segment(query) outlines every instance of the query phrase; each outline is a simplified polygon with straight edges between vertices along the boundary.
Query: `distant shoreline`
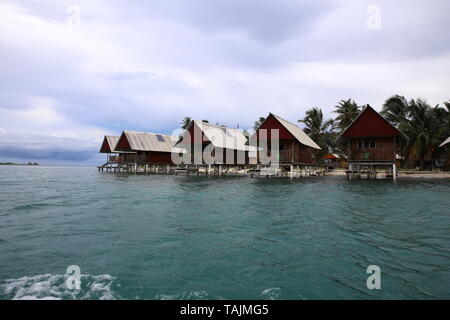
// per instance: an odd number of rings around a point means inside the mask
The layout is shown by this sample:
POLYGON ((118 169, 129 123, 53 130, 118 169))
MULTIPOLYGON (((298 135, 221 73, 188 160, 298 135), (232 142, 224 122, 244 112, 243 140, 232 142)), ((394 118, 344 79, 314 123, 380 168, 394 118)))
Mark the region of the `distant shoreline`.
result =
POLYGON ((12 166, 39 166, 39 163, 33 162, 35 163, 18 163, 6 162, 4 163, 0 163, 0 165, 9 166, 7 165, 12 166))
MULTIPOLYGON (((440 172, 420 171, 399 171, 398 174, 398 178, 450 178, 450 172, 440 172)), ((346 174, 345 170, 337 170, 335 171, 328 172, 327 171, 326 176, 346 176, 346 174)))

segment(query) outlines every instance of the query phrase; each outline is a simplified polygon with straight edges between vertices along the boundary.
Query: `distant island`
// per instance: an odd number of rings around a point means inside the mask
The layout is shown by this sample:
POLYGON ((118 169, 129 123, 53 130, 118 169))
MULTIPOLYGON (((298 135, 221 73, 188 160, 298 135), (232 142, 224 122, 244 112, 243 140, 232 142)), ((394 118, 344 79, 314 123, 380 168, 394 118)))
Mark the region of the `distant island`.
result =
POLYGON ((21 163, 5 162, 0 162, 0 165, 11 165, 28 166, 39 166, 39 163, 35 162, 21 163))

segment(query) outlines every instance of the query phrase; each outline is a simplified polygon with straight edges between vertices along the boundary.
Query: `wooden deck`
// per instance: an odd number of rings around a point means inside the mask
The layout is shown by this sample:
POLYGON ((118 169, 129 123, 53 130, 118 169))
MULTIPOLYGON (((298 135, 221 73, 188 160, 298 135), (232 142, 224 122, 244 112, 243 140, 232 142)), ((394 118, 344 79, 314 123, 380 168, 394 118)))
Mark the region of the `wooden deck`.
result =
POLYGON ((104 165, 96 167, 102 172, 125 173, 163 174, 188 175, 198 175, 235 176, 262 177, 278 177, 297 178, 326 175, 327 170, 323 167, 315 167, 307 165, 291 165, 281 164, 278 166, 250 165, 224 165, 220 164, 208 165, 203 164, 199 165, 192 164, 186 165, 160 164, 152 164, 154 165, 131 163, 124 164, 110 163, 105 163, 104 165))

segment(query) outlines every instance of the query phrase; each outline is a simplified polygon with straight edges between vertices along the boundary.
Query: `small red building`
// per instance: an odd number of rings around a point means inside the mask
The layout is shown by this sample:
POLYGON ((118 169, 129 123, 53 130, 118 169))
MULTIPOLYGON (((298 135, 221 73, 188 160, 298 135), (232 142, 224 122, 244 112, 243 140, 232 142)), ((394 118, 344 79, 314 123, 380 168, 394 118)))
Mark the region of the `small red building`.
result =
MULTIPOLYGON (((181 141, 178 145, 184 148, 191 153, 189 163, 194 164, 216 164, 239 165, 250 164, 257 161, 249 156, 249 150, 252 150, 252 147, 247 145, 247 139, 244 135, 241 130, 218 125, 211 124, 203 121, 193 120, 186 130, 181 141)), ((253 148, 255 152, 257 148, 253 148)))
POLYGON ((358 116, 341 134, 338 138, 338 142, 340 142, 347 151, 349 166, 350 171, 355 164, 359 168, 362 166, 392 166, 394 177, 396 173, 396 166, 397 144, 400 139, 408 139, 403 133, 390 123, 371 107, 367 105, 358 116))
POLYGON ((126 152, 127 154, 125 161, 130 164, 131 163, 139 165, 152 164, 173 164, 172 157, 172 152, 182 152, 181 148, 174 147, 178 138, 173 136, 155 133, 145 132, 123 131, 116 145, 115 150, 126 152))
POLYGON ((124 161, 125 156, 124 152, 116 150, 115 148, 117 143, 119 139, 119 136, 104 136, 104 137, 99 153, 103 153, 107 155, 107 160, 106 164, 116 163, 120 163, 124 161))
MULTIPOLYGON (((264 152, 269 156, 276 159, 280 164, 295 164, 308 165, 316 163, 315 152, 313 151, 321 149, 303 130, 296 125, 274 114, 270 113, 265 120, 255 132, 259 152, 258 153, 258 163, 261 163, 260 152, 264 152), (279 146, 279 150, 277 154, 273 155, 271 150, 272 142, 272 130, 278 130, 279 146), (262 149, 267 148, 267 150, 262 149)), ((252 137, 249 141, 252 142, 252 137)))

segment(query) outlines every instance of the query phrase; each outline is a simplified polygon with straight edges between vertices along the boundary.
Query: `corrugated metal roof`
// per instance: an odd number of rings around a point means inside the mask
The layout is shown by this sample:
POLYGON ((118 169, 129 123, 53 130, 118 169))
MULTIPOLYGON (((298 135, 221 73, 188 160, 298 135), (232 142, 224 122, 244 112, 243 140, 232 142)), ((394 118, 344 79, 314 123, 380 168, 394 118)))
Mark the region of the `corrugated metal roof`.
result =
POLYGON ((115 151, 115 147, 120 137, 118 136, 105 136, 106 139, 108 143, 110 150, 113 152, 118 152, 116 151, 115 151))
POLYGON ((106 141, 110 153, 121 153, 121 151, 119 151, 115 150, 115 147, 120 137, 118 136, 104 136, 104 139, 102 145, 100 149, 100 153, 106 153, 107 151, 102 149, 106 141))
POLYGON ((130 145, 132 151, 144 151, 167 152, 184 152, 184 150, 178 147, 173 148, 178 140, 178 137, 163 134, 146 132, 124 131, 124 133, 130 145))
POLYGON ((291 133, 298 141, 304 145, 311 147, 315 149, 321 149, 301 128, 294 124, 272 113, 273 116, 291 133))
POLYGON ((441 147, 449 143, 450 143, 450 137, 446 139, 440 146, 441 147))
POLYGON ((247 139, 242 132, 238 129, 229 128, 222 126, 215 125, 197 120, 192 121, 205 135, 211 142, 214 147, 219 148, 233 149, 235 150, 248 151, 252 149, 256 150, 257 148, 246 145, 247 139))

